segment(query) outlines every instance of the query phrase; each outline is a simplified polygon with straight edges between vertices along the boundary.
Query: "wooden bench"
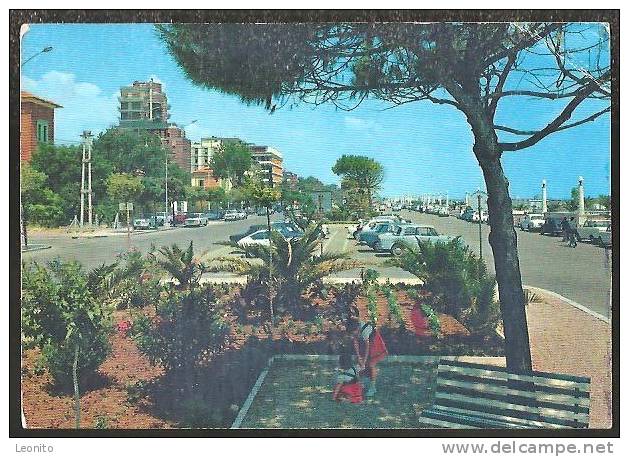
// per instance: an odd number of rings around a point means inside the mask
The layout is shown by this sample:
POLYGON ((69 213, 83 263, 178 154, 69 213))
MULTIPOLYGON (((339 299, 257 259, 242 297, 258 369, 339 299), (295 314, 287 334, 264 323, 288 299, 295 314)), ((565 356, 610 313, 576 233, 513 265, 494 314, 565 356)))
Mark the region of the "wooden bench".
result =
POLYGON ((587 428, 589 421, 589 378, 554 373, 534 372, 523 375, 509 373, 506 368, 459 361, 444 358, 439 361, 436 394, 434 404, 422 412, 419 418, 421 426, 437 428, 476 428, 489 429, 512 428, 587 428))

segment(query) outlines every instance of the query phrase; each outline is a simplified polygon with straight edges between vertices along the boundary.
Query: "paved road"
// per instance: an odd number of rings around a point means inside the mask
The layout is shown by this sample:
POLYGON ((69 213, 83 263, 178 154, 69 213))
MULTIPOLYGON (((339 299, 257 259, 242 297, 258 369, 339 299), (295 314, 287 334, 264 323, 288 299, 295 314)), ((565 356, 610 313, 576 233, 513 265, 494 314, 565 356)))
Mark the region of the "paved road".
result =
POLYGON ((245 231, 251 224, 266 224, 266 218, 261 216, 252 216, 245 220, 226 222, 210 222, 208 226, 195 228, 177 228, 172 230, 144 232, 134 234, 128 239, 126 235, 118 235, 101 238, 85 238, 73 239, 66 236, 49 236, 38 234, 34 234, 30 237, 33 243, 39 243, 51 245, 51 249, 23 253, 23 259, 42 261, 51 260, 57 257, 67 260, 77 260, 87 268, 92 268, 103 263, 111 263, 117 254, 135 248, 147 253, 152 245, 159 246, 177 244, 182 248, 187 246, 189 242, 193 241, 195 252, 215 256, 227 254, 232 250, 228 247, 214 244, 220 241, 227 241, 229 235, 245 231))
MULTIPOLYGON (((551 290, 577 302, 594 311, 610 318, 611 257, 607 259, 605 249, 588 243, 581 243, 575 248, 570 248, 558 237, 543 236, 538 233, 523 232, 517 229, 519 257, 523 283, 529 285, 551 290)), ((416 222, 434 225, 437 230, 446 234, 459 235, 478 253, 479 248, 478 225, 463 221, 453 217, 443 217, 413 212, 403 212, 403 216, 416 222)), ((483 255, 492 271, 494 271, 493 256, 488 241, 489 227, 482 224, 483 255)))
MULTIPOLYGON (((543 236, 536 233, 527 233, 517 230, 521 270, 524 284, 548 289, 569 298, 602 315, 610 317, 609 295, 611 282, 611 259, 606 259, 604 249, 584 243, 578 245, 576 249, 569 248, 558 238, 543 236)), ((35 259, 42 261, 58 257, 77 260, 88 268, 113 261, 116 254, 127 250, 130 246, 146 252, 152 244, 159 246, 176 243, 183 247, 192 240, 196 251, 212 257, 230 254, 232 250, 228 247, 216 245, 217 241, 225 241, 230 234, 242 232, 252 224, 265 224, 265 217, 255 216, 243 221, 217 222, 202 228, 184 228, 161 232, 155 232, 132 236, 129 244, 126 236, 89 239, 76 239, 35 235, 31 237, 34 243, 52 244, 52 249, 23 253, 24 260, 35 259)), ((344 226, 331 226, 331 235, 324 243, 324 250, 349 252, 352 257, 364 263, 366 267, 377 269, 383 278, 390 277, 393 281, 413 278, 413 276, 397 268, 380 266, 389 257, 385 254, 377 254, 365 246, 357 246, 355 241, 347 236, 347 232, 344 226)), ((417 222, 433 225, 441 233, 460 236, 478 253, 478 226, 452 217, 445 218, 414 212, 403 212, 402 216, 417 222)), ((482 225, 483 254, 492 272, 494 268, 492 253, 487 240, 489 226, 482 225)), ((357 269, 337 274, 340 278, 359 278, 361 270, 357 269)))

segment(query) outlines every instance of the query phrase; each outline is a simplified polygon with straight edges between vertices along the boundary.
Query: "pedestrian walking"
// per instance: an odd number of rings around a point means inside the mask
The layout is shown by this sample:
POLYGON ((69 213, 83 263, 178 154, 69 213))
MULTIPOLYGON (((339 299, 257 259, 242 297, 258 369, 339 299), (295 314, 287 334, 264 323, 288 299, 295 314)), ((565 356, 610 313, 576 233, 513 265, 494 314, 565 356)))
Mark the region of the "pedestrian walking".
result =
POLYGON ((574 220, 574 217, 571 217, 569 225, 569 235, 568 233, 569 241, 569 247, 576 248, 577 244, 577 237, 576 224, 574 220))
POLYGON ((565 216, 561 222, 562 235, 563 234, 562 242, 566 242, 569 238, 570 226, 566 216, 565 216))

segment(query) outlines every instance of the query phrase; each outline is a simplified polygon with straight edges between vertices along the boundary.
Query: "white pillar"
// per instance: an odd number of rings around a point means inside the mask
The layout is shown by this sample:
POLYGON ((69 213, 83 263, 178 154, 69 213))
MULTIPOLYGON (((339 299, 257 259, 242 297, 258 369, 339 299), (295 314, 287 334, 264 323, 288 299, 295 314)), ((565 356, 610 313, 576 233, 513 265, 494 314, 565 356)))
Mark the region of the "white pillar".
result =
POLYGON ((547 201, 547 190, 546 181, 545 178, 542 182, 542 213, 544 213, 544 214, 548 212, 547 201))
POLYGON ((181 202, 182 204, 182 212, 187 213, 187 201, 183 201, 181 202))

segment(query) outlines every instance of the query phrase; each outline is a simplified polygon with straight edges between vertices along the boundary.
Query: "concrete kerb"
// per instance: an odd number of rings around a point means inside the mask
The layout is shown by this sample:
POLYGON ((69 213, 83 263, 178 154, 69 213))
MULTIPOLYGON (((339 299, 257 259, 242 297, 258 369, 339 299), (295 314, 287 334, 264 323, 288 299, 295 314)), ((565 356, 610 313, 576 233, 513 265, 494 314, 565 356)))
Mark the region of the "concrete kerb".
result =
POLYGON ((35 251, 49 249, 53 246, 49 245, 39 244, 35 244, 33 245, 26 246, 22 245, 21 247, 21 251, 22 253, 35 251))
POLYGON ((587 314, 608 324, 611 322, 609 318, 593 311, 584 306, 577 302, 552 291, 538 287, 534 286, 527 285, 523 285, 523 287, 535 291, 537 291, 542 294, 546 294, 550 296, 568 304, 586 313, 587 314))

